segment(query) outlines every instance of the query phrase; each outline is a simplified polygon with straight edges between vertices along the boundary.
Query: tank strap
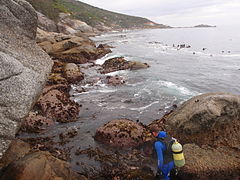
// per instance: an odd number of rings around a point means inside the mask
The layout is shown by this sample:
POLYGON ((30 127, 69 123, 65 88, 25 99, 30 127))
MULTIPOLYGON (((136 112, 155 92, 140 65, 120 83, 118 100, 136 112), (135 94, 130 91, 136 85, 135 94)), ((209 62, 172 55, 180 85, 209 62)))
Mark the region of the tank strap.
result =
POLYGON ((182 151, 177 152, 171 151, 175 154, 179 154, 183 153, 183 149, 182 151))

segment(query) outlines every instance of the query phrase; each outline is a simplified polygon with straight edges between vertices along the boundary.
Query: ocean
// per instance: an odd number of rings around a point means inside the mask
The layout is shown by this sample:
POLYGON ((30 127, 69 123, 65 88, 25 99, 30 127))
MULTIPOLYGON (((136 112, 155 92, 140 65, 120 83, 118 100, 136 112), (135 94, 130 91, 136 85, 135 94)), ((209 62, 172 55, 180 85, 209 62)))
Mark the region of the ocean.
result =
POLYGON ((106 113, 114 111, 121 113, 116 113, 113 118, 127 118, 140 121, 147 124, 164 114, 174 104, 179 105, 194 96, 205 93, 216 92, 223 92, 239 94, 240 84, 240 47, 239 49, 240 35, 237 28, 223 27, 217 27, 215 28, 184 28, 162 29, 149 29, 110 33, 92 38, 97 44, 105 43, 114 47, 111 53, 96 61, 97 64, 101 64, 109 58, 122 56, 127 60, 139 61, 150 64, 150 68, 133 71, 120 71, 107 74, 110 75, 118 75, 123 77, 127 84, 114 87, 106 85, 100 81, 91 87, 87 86, 87 93, 81 94, 76 94, 75 101, 82 102, 91 101, 106 113), (176 46, 184 44, 190 48, 180 48, 176 46))

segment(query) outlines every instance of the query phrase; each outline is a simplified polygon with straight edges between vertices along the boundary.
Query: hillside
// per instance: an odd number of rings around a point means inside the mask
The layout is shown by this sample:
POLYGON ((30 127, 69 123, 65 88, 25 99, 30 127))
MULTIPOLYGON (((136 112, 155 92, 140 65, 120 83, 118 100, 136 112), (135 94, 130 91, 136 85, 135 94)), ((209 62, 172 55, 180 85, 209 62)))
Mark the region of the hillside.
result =
POLYGON ((58 21, 58 16, 60 12, 69 13, 71 14, 72 18, 74 18, 85 22, 91 26, 97 28, 101 26, 105 26, 110 27, 113 29, 121 29, 128 28, 126 29, 137 28, 165 28, 170 27, 161 24, 157 24, 145 18, 133 16, 126 15, 109 11, 94 7, 82 2, 74 0, 26 0, 31 3, 36 10, 44 14, 48 17, 56 22, 58 21))

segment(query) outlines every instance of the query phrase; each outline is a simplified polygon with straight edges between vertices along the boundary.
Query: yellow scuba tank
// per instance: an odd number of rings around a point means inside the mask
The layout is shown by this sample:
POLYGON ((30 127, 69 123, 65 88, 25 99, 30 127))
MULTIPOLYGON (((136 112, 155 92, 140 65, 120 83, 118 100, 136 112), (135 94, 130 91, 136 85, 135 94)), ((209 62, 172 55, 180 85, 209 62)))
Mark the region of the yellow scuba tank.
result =
POLYGON ((183 153, 182 145, 175 140, 176 141, 172 144, 172 148, 174 163, 177 167, 181 167, 185 165, 185 161, 183 153))

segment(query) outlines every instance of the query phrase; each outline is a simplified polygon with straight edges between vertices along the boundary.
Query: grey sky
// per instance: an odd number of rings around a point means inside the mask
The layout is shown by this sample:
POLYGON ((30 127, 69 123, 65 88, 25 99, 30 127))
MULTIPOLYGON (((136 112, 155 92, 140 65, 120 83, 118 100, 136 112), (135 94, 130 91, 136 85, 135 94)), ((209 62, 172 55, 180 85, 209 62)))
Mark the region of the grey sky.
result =
POLYGON ((138 16, 145 17, 156 22, 173 26, 190 26, 199 24, 222 25, 228 25, 235 24, 240 22, 240 0, 79 0, 81 1, 97 7, 121 13, 138 16))

